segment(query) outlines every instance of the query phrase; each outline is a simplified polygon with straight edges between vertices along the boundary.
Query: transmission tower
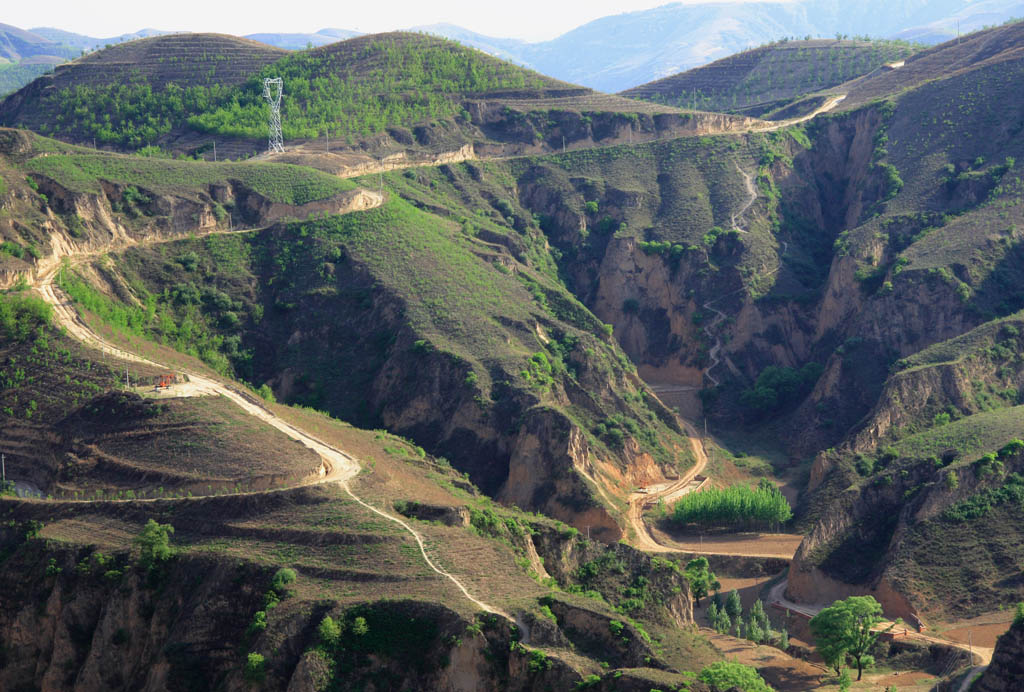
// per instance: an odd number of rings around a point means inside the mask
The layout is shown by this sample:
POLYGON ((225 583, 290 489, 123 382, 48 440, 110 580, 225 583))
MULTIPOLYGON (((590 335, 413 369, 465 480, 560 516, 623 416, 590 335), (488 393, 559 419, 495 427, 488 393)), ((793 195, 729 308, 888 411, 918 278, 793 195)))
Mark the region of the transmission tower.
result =
POLYGON ((263 95, 270 107, 269 133, 268 152, 284 152, 280 115, 280 105, 283 92, 283 78, 277 78, 265 78, 263 95))

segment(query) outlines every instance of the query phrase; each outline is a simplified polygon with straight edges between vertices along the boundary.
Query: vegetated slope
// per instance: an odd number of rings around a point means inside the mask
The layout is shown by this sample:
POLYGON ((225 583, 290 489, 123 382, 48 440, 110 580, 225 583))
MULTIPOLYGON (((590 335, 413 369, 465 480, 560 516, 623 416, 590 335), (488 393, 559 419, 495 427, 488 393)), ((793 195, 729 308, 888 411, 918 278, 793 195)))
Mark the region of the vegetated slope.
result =
MULTIPOLYGON (((957 447, 966 464, 1002 448, 1019 428, 1017 342, 996 322, 981 337, 970 330, 1021 310, 1020 235, 1022 217, 1020 101, 1013 86, 1024 66, 1017 56, 1017 26, 1005 26, 931 52, 932 77, 881 102, 866 103, 778 133, 704 138, 515 160, 508 165, 516 179, 518 202, 540 219, 566 283, 601 320, 614 325, 614 334, 650 382, 706 387, 705 410, 720 425, 768 425, 785 438, 792 458, 806 459, 834 445, 836 454, 819 454, 810 471, 811 499, 799 519, 813 530, 792 573, 791 594, 812 603, 850 592, 875 590, 903 612, 938 613, 944 604, 932 596, 950 576, 920 556, 923 544, 936 556, 956 554, 955 542, 972 535, 922 528, 911 543, 915 493, 942 508, 944 473, 930 457, 957 447), (925 358, 929 347, 957 351, 965 363, 914 369, 915 357, 925 358), (876 559, 847 559, 859 547, 876 559), (886 462, 860 464, 856 454, 886 462)), ((1010 543, 978 543, 992 569, 977 578, 985 592, 955 605, 957 614, 995 607, 1008 599, 1019 560, 1010 543)), ((964 494, 984 489, 958 476, 964 494)), ((1017 536, 1020 520, 1009 514, 1009 535, 1017 536)))
POLYGON ((264 66, 287 54, 283 50, 245 39, 217 34, 175 34, 148 38, 111 46, 77 59, 5 98, 0 105, 0 120, 6 125, 16 125, 47 133, 54 133, 75 141, 103 144, 118 143, 137 147, 154 142, 158 136, 181 124, 189 116, 221 98, 264 66))
POLYGON ((1010 487, 1017 457, 1006 451, 989 472, 986 459, 1020 434, 1018 342, 1022 279, 1017 269, 1024 196, 1018 164, 1021 103, 1013 86, 1024 68, 1019 48, 1021 26, 1010 24, 928 52, 885 118, 884 133, 874 135, 875 158, 883 157, 902 184, 884 206, 839 238, 829 280, 833 298, 823 303, 817 332, 834 334, 837 349, 824 360, 825 374, 797 413, 804 440, 817 436, 819 448, 839 441, 836 451, 817 455, 809 477, 816 496, 805 519, 815 528, 799 552, 791 574, 790 594, 815 603, 852 590, 876 590, 908 613, 961 615, 991 609, 1011 600, 1022 557, 1016 550, 1022 525, 1013 500, 995 502, 989 477, 1010 487), (943 557, 969 552, 976 570, 956 573, 943 557), (954 511, 960 502, 997 506, 991 514, 954 511), (950 529, 934 516, 950 509, 966 526, 950 529), (859 549, 876 559, 849 560, 859 549), (956 461, 966 468, 977 461, 970 476, 951 464, 956 461), (992 522, 1004 524, 997 539, 992 522))
POLYGON ((70 47, 53 41, 46 37, 5 24, 0 24, 0 97, 14 91, 51 70, 55 64, 62 63, 67 59, 78 55, 78 51, 70 47))
POLYGON ((219 142, 221 158, 247 156, 266 149, 267 107, 262 95, 264 77, 283 78, 282 128, 288 144, 329 137, 333 149, 387 154, 406 149, 448 153, 476 143, 487 153, 547 150, 611 139, 648 139, 709 126, 730 127, 731 118, 682 114, 676 109, 602 94, 545 77, 443 39, 414 34, 396 33, 361 37, 282 57, 272 49, 238 39, 200 35, 176 35, 149 39, 104 50, 67 66, 50 80, 42 80, 8 97, 0 106, 0 122, 21 125, 68 140, 129 150, 155 144, 170 150, 212 158, 213 142, 219 142))
POLYGON ((698 68, 623 91, 622 96, 700 110, 738 112, 759 116, 784 107, 795 98, 837 85, 873 71, 884 65, 905 59, 914 53, 914 47, 905 43, 885 41, 819 40, 805 41, 780 41, 728 57, 698 68))
MULTIPOLYGON (((170 333, 183 347, 197 349, 213 363, 226 363, 245 380, 269 383, 282 400, 314 406, 366 426, 383 426, 407 435, 434 452, 445 454, 488 492, 519 506, 539 509, 580 526, 593 525, 594 536, 618 536, 619 530, 608 514, 619 509, 588 480, 624 493, 623 481, 656 478, 690 464, 689 447, 672 416, 645 389, 625 357, 610 344, 604 327, 553 280, 550 260, 538 252, 539 231, 526 227, 521 241, 516 231, 484 218, 475 229, 480 241, 460 227, 393 197, 383 208, 358 215, 282 225, 259 234, 184 242, 131 251, 117 257, 117 282, 131 287, 135 298, 192 323, 191 338, 182 339, 180 327, 170 333), (221 295, 241 308, 219 307, 202 296, 221 295), (607 432, 603 439, 590 432, 599 422, 607 432)), ((167 326, 140 316, 132 328, 167 339, 167 326)), ((69 286, 73 295, 95 300, 90 288, 69 286)))
POLYGON ((322 461, 308 449, 299 449, 280 432, 263 424, 217 397, 153 400, 152 387, 161 371, 150 366, 118 363, 84 348, 47 326, 48 307, 25 292, 1 298, 0 311, 4 315, 3 346, 0 350, 0 441, 5 451, 8 477, 28 482, 52 496, 61 498, 158 496, 164 493, 208 494, 241 488, 252 490, 298 482, 317 473, 322 461), (132 383, 132 389, 123 391, 127 377, 132 383))
MULTIPOLYGON (((26 209, 11 241, 10 284, 31 267, 32 252, 43 258, 67 245, 110 251, 141 241, 142 247, 62 273, 57 281, 84 307, 112 325, 202 357, 214 368, 256 383, 269 382, 284 400, 312 405, 368 426, 385 426, 411 436, 430 450, 447 455, 487 491, 520 506, 537 508, 612 538, 618 538, 616 495, 625 496, 630 485, 674 474, 692 463, 690 446, 674 417, 645 388, 602 324, 561 286, 541 232, 528 212, 499 202, 512 195, 501 179, 471 167, 446 173, 463 179, 473 196, 458 201, 429 193, 427 180, 407 192, 417 207, 394 195, 382 208, 351 217, 329 215, 351 210, 362 194, 349 183, 309 169, 283 165, 180 162, 92 153, 9 130, 17 154, 10 158, 12 184, 29 171, 34 190, 21 179, 10 193, 26 209), (176 243, 161 242, 193 232, 214 233, 227 227, 265 226, 285 216, 310 220, 278 224, 260 234, 215 236, 176 243), (42 210, 55 212, 59 239, 41 232, 42 210), (33 146, 67 151, 34 157, 33 146)), ((388 185, 404 192, 415 178, 395 174, 388 185)), ((433 188, 446 176, 435 169, 433 188)))
POLYGON ((23 131, 0 128, 0 195, 10 213, 0 219, 0 284, 7 289, 24 280, 26 274, 34 269, 49 268, 68 251, 102 250, 169 237, 237 227, 260 227, 288 215, 293 218, 313 213, 345 211, 366 201, 352 183, 309 168, 273 163, 214 163, 120 156, 67 145, 23 131))
MULTIPOLYGON (((648 665, 654 668, 696 669, 715 657, 706 644, 682 629, 692 621, 689 593, 677 564, 650 559, 623 546, 603 547, 548 519, 497 508, 449 468, 397 437, 354 429, 310 412, 294 412, 306 427, 373 464, 354 484, 358 493, 388 513, 400 509, 430 545, 433 559, 461 577, 474 593, 508 611, 529 628, 516 633, 509 619, 479 613, 451 583, 427 569, 409 534, 332 487, 243 496, 148 502, 17 502, 5 498, 0 580, 21 594, 0 608, 6 664, 0 675, 5 688, 48 680, 56 689, 148 689, 157 684, 205 686, 217 681, 232 689, 241 682, 249 651, 265 656, 264 673, 272 685, 313 676, 340 686, 371 678, 401 685, 436 687, 453 676, 516 689, 571 685, 601 668, 593 655, 615 668, 648 665), (174 526, 171 543, 180 551, 171 561, 150 571, 140 565, 130 543, 148 518, 174 526), (316 632, 326 614, 349 630, 337 647, 316 632), (291 582, 272 586, 271 574, 283 566, 293 571, 291 582), (47 594, 54 607, 46 613, 26 606, 47 594), (152 681, 149 663, 166 667, 165 677, 152 681), (560 593, 540 585, 535 566, 560 593), (625 585, 643 585, 627 603, 625 585), (366 630, 350 632, 358 617, 366 630), (551 577, 544 570, 540 555, 552 568, 551 577), (513 644, 526 634, 528 647, 513 644)), ((668 681, 683 678, 651 671, 668 681)))
POLYGON ((1024 46, 1024 22, 1011 21, 997 28, 980 31, 919 52, 908 58, 904 66, 895 70, 883 70, 857 79, 837 90, 847 94, 847 98, 840 107, 846 109, 855 108, 876 98, 885 97, 922 84, 932 79, 952 77, 959 73, 1005 62, 1012 63, 1020 59, 1024 46))
MULTIPOLYGON (((602 546, 558 522, 494 505, 446 464, 392 434, 357 430, 315 412, 274 408, 285 419, 365 461, 365 472, 351 482, 360 496, 393 516, 400 513, 423 537, 435 562, 459 576, 475 595, 514 615, 522 630, 504 615, 481 614, 449 580, 428 569, 408 532, 334 487, 237 495, 238 486, 219 498, 136 500, 137 492, 106 492, 111 501, 0 501, 0 579, 11 596, 0 608, 0 643, 6 656, 0 679, 5 689, 45 684, 56 689, 124 689, 240 687, 258 677, 276 685, 303 684, 312 677, 335 688, 383 678, 398 687, 443 688, 453 677, 473 686, 529 690, 571 686, 589 675, 642 666, 654 669, 630 674, 638 686, 685 681, 675 670, 696 669, 716 657, 705 642, 691 634, 692 604, 679 564, 642 555, 625 546, 602 546), (154 519, 173 527, 174 556, 150 566, 131 548, 144 522, 154 519), (335 641, 321 625, 327 615, 342 625, 335 641), (43 612, 30 604, 43 597, 53 606, 43 612)), ((0 299, 0 346, 7 355, 23 343, 34 347, 20 393, 49 392, 36 412, 49 417, 61 403, 63 368, 98 374, 88 382, 103 392, 68 418, 71 426, 95 435, 141 423, 157 405, 111 389, 110 371, 61 356, 66 340, 45 325, 45 313, 29 309, 40 301, 17 296, 0 299)), ((185 460, 197 478, 217 485, 221 471, 211 465, 212 417, 206 426, 180 427, 164 438, 177 451, 190 444, 197 457, 185 460)), ((251 473, 254 462, 221 453, 221 462, 235 475, 251 473)), ((23 478, 37 467, 9 454, 8 474, 23 478)), ((240 429, 268 456, 280 451, 275 441, 240 429)), ((107 468, 111 479, 131 481, 125 468, 107 468)), ((60 486, 61 480, 37 479, 48 492, 60 486)), ((165 497, 164 487, 145 493, 150 497, 165 497)), ((77 347, 86 358, 99 355, 77 347)))

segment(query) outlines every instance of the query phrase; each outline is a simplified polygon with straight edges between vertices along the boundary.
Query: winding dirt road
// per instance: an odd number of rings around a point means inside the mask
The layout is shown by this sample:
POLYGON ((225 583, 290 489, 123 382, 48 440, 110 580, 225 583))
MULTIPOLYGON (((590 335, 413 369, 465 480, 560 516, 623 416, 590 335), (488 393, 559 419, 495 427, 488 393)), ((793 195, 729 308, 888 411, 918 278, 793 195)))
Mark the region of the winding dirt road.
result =
MULTIPOLYGON (((63 259, 73 262, 88 259, 97 253, 83 253, 62 258, 34 281, 34 287, 53 308, 56 321, 72 337, 90 347, 123 360, 151 365, 165 370, 182 372, 189 378, 192 391, 197 395, 220 395, 230 400, 248 414, 273 427, 317 453, 322 460, 319 476, 291 487, 262 491, 235 493, 239 495, 264 494, 310 485, 336 483, 357 503, 378 515, 403 527, 415 540, 425 562, 434 572, 452 582, 466 598, 480 609, 514 620, 510 615, 474 597, 457 577, 439 567, 428 554, 423 536, 405 521, 368 503, 356 495, 348 483, 359 473, 361 468, 356 458, 285 421, 260 404, 254 396, 244 394, 233 386, 195 372, 185 371, 173 366, 156 362, 124 350, 100 337, 82 319, 67 296, 53 284, 63 259)), ((375 208, 383 204, 384 196, 367 191, 373 198, 373 204, 363 209, 375 208)), ((154 498, 120 500, 116 502, 155 502, 161 500, 154 498)), ((231 233, 252 232, 258 229, 246 231, 222 231, 223 234, 231 233)), ((169 242, 178 238, 168 238, 161 242, 169 242)))
MULTIPOLYGON (((357 459, 286 422, 261 405, 255 398, 243 394, 233 387, 198 373, 185 372, 192 383, 191 388, 196 394, 223 395, 246 412, 303 444, 317 453, 323 461, 319 477, 303 484, 337 483, 357 503, 388 520, 398 524, 413 536, 425 561, 433 571, 451 581, 467 599, 483 610, 515 620, 506 613, 475 598, 458 578, 437 566, 427 553, 423 536, 406 522, 365 502, 352 491, 348 481, 359 473, 360 465, 357 459)), ((62 294, 53 282, 63 260, 80 261, 100 253, 83 253, 54 258, 55 262, 32 283, 53 309, 57 321, 74 338, 91 347, 124 360, 152 365, 167 370, 181 369, 150 360, 124 350, 108 342, 98 335, 81 319, 68 297, 62 294)), ((697 462, 683 477, 653 494, 634 494, 629 503, 628 520, 634 531, 640 548, 653 552, 669 552, 677 549, 655 542, 643 519, 643 505, 660 498, 679 494, 707 464, 707 454, 695 431, 687 424, 687 429, 697 462)), ((844 99, 844 94, 829 100, 818 109, 803 117, 751 128, 747 132, 763 132, 776 130, 803 122, 832 109, 844 99)), ((757 195, 752 178, 737 166, 752 197, 741 210, 732 217, 733 226, 740 230, 736 220, 756 201, 757 195)), ((370 209, 381 206, 384 196, 364 189, 366 203, 361 209, 370 209)), ((710 301, 704 307, 716 313, 716 319, 705 331, 725 320, 725 314, 710 306, 710 301)), ((709 372, 717 363, 717 354, 722 345, 719 339, 712 351, 714 365, 708 368, 707 376, 717 384, 709 372)), ((203 235, 252 232, 259 229, 215 231, 203 235)), ((172 241, 177 238, 146 240, 147 244, 172 241)), ((135 499, 122 502, 148 502, 156 499, 135 499)), ((359 172, 363 174, 379 172, 371 167, 359 172)), ((260 492, 279 492, 283 489, 260 492)))

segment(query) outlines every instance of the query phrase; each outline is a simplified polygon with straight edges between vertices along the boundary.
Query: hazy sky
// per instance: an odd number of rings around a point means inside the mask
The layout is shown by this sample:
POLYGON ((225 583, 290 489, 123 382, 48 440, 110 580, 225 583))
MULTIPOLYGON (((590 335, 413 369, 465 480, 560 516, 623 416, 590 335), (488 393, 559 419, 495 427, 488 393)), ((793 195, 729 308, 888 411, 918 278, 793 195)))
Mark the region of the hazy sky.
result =
MULTIPOLYGON (((486 0, 390 0, 330 3, 313 0, 288 0, 277 3, 259 0, 244 3, 213 0, 171 0, 164 2, 129 0, 102 0, 95 2, 76 0, 51 0, 47 3, 11 0, 0 13, 0 21, 25 29, 42 26, 49 26, 98 37, 106 37, 150 27, 168 30, 195 31, 213 31, 240 35, 259 32, 311 32, 328 27, 374 32, 445 22, 493 36, 541 40, 551 38, 599 17, 669 4, 667 0, 518 0, 500 3, 486 0)), ((689 4, 698 0, 684 0, 689 4)))

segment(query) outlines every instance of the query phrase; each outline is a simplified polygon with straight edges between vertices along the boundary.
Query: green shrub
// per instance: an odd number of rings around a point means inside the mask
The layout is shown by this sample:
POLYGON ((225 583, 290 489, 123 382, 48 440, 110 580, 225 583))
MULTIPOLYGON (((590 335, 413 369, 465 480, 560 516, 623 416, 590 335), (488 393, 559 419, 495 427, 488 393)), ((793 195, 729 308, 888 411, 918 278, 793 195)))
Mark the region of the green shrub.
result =
POLYGON ((321 644, 326 647, 331 648, 337 645, 343 631, 342 625, 329 616, 325 616, 318 627, 318 633, 321 644))
POLYGON ((286 587, 297 580, 297 575, 294 569, 288 568, 281 568, 275 574, 272 579, 271 587, 277 594, 283 598, 290 593, 286 587))
POLYGON ((52 307, 40 298, 32 296, 9 295, 0 295, 0 335, 14 341, 25 341, 34 335, 39 333, 39 328, 50 325, 52 318, 52 307))
POLYGON ((263 681, 266 677, 264 656, 256 652, 252 652, 248 654, 243 671, 243 676, 244 680, 250 683, 258 683, 263 681))
POLYGON ((150 518, 138 536, 133 541, 140 549, 139 564, 146 569, 151 570, 172 558, 175 552, 170 543, 170 535, 174 533, 174 527, 168 524, 161 524, 150 518))
POLYGON ((734 688, 738 688, 744 692, 771 692, 772 688, 765 682, 753 667, 731 661, 718 661, 703 669, 697 678, 712 687, 715 692, 726 692, 734 688))

